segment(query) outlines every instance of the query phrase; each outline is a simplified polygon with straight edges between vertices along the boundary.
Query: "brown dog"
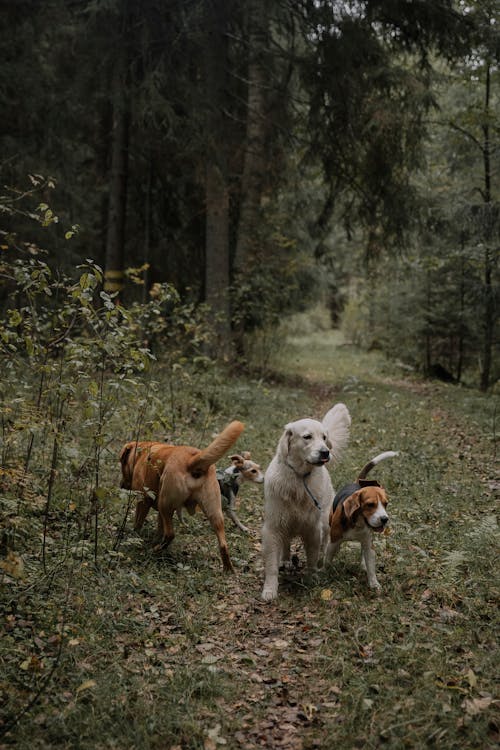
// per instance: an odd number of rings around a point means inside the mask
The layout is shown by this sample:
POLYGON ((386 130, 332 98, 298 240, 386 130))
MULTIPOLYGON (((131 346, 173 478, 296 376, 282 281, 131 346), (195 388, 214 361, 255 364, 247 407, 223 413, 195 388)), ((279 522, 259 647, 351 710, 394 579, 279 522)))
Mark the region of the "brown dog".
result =
POLYGON ((123 478, 121 484, 122 488, 142 492, 143 498, 137 502, 134 529, 140 530, 151 507, 157 507, 159 540, 155 550, 168 546, 174 537, 173 514, 185 508, 192 515, 199 504, 217 535, 224 571, 233 571, 225 536, 220 489, 214 464, 224 455, 242 433, 244 426, 241 422, 233 421, 203 450, 187 446, 175 446, 157 442, 130 442, 124 445, 120 453, 123 478))
POLYGON ((366 571, 370 588, 380 589, 375 570, 375 553, 372 541, 372 533, 382 533, 387 526, 389 519, 386 510, 388 500, 384 488, 376 481, 371 481, 366 479, 368 472, 381 461, 399 454, 393 451, 387 451, 375 457, 362 469, 357 482, 345 486, 335 496, 329 520, 330 528, 330 540, 326 552, 326 561, 331 562, 334 555, 338 553, 342 543, 346 541, 359 541, 362 549, 362 563, 366 571))

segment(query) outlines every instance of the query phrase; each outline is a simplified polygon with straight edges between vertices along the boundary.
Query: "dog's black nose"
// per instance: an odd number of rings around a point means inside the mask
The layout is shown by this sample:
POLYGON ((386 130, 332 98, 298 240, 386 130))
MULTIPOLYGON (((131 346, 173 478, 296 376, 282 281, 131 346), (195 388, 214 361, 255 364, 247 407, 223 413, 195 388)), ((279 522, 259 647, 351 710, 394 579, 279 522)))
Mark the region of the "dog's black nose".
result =
POLYGON ((320 457, 322 460, 326 460, 329 459, 330 455, 330 454, 329 450, 321 450, 320 453, 320 457))
POLYGON ((388 519, 389 520, 387 516, 383 516, 380 520, 381 525, 384 526, 388 523, 388 519))

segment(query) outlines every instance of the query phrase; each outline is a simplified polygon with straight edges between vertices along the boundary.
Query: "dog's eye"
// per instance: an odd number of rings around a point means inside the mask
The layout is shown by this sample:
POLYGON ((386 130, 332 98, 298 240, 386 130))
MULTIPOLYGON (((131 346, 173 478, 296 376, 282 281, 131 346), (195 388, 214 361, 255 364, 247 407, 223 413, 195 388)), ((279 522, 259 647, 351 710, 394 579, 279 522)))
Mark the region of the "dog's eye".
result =
POLYGON ((251 472, 252 474, 256 474, 258 472, 254 469, 252 469, 251 472))
POLYGON ((307 434, 303 436, 303 439, 306 440, 311 440, 312 436, 311 434, 307 434))

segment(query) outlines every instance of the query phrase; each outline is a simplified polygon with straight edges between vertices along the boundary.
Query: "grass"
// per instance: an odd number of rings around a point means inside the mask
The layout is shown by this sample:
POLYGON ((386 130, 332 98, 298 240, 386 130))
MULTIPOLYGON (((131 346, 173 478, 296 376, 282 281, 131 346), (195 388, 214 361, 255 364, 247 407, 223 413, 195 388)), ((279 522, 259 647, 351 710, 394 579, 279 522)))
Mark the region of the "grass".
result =
POLYGON ((383 464, 376 473, 389 492, 392 534, 376 539, 378 577, 384 589, 380 597, 370 593, 359 565, 359 548, 345 545, 336 563, 311 582, 303 579, 303 554, 298 544, 299 568, 281 579, 279 601, 269 606, 259 600, 262 577, 259 535, 262 513, 262 488, 243 485, 239 516, 253 531, 248 538, 228 524, 227 533, 236 576, 223 576, 214 535, 201 515, 186 519, 169 551, 157 557, 150 551, 155 519, 148 520, 144 540, 133 533, 129 519, 122 539, 119 533, 126 503, 117 493, 119 445, 135 433, 134 408, 112 419, 101 482, 109 490, 102 502, 96 548, 90 519, 60 487, 49 521, 46 571, 40 563, 43 522, 42 486, 20 504, 7 491, 8 539, 14 555, 3 571, 3 636, 0 647, 0 701, 4 733, 1 748, 126 748, 167 750, 281 748, 304 750, 317 747, 360 748, 494 748, 499 740, 498 697, 495 688, 498 589, 496 579, 499 535, 494 515, 495 399, 470 390, 419 381, 374 353, 362 354, 344 345, 336 332, 292 336, 275 357, 276 375, 266 379, 220 378, 197 381, 194 395, 178 392, 174 414, 155 402, 143 426, 144 436, 162 436, 165 425, 181 440, 201 445, 229 419, 240 418, 247 424, 241 446, 264 466, 270 461, 284 423, 306 415, 320 417, 335 401, 344 400, 353 415, 352 440, 344 459, 332 472, 335 486, 351 480, 367 459, 384 449, 397 449, 401 456, 383 464), (21 572, 12 567, 16 560, 25 566, 21 572))

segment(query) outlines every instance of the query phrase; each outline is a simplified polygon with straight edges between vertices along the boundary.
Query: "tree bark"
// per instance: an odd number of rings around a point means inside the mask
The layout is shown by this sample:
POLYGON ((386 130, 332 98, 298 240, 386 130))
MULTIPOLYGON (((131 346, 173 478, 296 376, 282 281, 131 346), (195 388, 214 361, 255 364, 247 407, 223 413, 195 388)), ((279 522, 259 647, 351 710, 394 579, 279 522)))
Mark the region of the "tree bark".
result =
POLYGON ((256 230, 260 222, 260 206, 263 182, 266 168, 265 155, 267 130, 266 111, 266 96, 269 72, 265 64, 266 56, 268 52, 268 8, 266 0, 251 0, 248 9, 249 36, 248 49, 249 57, 248 72, 246 142, 241 187, 241 195, 234 264, 234 270, 236 275, 244 270, 254 247, 256 239, 256 230))
MULTIPOLYGON (((492 352, 494 337, 494 319, 495 315, 492 282, 492 273, 493 267, 492 254, 488 245, 492 238, 488 234, 485 238, 484 263, 484 292, 485 298, 483 356, 480 386, 482 391, 488 390, 490 383, 492 360, 492 352)), ((483 133, 483 151, 484 185, 483 199, 488 209, 491 208, 491 178, 490 129, 489 125, 490 109, 491 75, 490 65, 487 61, 486 68, 485 99, 483 133)), ((488 220, 490 219, 488 211, 488 220)))
POLYGON ((129 120, 127 85, 127 58, 125 44, 122 48, 116 62, 112 80, 113 118, 111 136, 111 158, 109 198, 107 224, 105 258, 105 277, 104 290, 110 292, 119 292, 123 289, 125 226, 127 192, 128 160, 129 120))
POLYGON ((227 180, 227 140, 225 136, 227 125, 225 112, 227 108, 227 32, 228 20, 225 0, 215 0, 207 9, 208 42, 206 60, 207 90, 208 99, 206 164, 205 173, 206 218, 205 235, 205 299, 214 314, 214 321, 217 334, 217 348, 219 353, 230 350, 230 304, 229 297, 230 275, 229 222, 229 194, 227 180))

